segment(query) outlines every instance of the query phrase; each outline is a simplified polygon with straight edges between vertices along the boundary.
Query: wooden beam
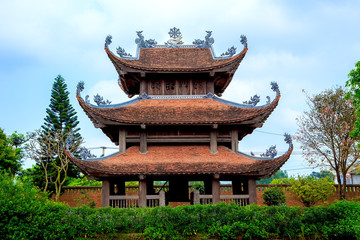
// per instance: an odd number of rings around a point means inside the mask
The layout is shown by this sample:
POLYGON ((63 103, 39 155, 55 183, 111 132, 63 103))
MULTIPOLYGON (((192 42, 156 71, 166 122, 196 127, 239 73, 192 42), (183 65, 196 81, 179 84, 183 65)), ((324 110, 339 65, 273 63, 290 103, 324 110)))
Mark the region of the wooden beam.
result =
POLYGON ((255 179, 249 178, 248 181, 249 200, 249 204, 253 204, 251 203, 257 204, 257 196, 256 181, 255 179))
POLYGON ((125 129, 120 129, 119 132, 119 152, 121 153, 125 153, 126 151, 126 134, 127 134, 125 129))
POLYGON ((218 152, 217 147, 217 131, 215 130, 211 130, 210 135, 210 153, 215 154, 218 152))
POLYGON ((110 181, 108 180, 103 180, 102 183, 102 207, 106 207, 109 206, 110 187, 110 181))

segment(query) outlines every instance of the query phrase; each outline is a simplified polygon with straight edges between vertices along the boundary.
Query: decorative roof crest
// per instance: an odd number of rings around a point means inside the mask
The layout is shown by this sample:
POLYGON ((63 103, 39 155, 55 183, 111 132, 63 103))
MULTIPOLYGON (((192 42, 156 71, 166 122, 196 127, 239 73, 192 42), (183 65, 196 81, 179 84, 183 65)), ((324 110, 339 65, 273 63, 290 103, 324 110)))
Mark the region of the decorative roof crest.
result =
MULTIPOLYGON (((222 54, 218 58, 215 54, 212 46, 214 42, 214 38, 212 36, 212 31, 205 31, 206 33, 205 40, 197 39, 193 40, 193 45, 183 45, 182 36, 181 32, 179 28, 174 27, 169 30, 168 34, 170 35, 170 39, 163 44, 165 45, 158 45, 155 39, 150 39, 146 40, 142 33, 144 31, 136 31, 137 35, 135 42, 137 45, 137 52, 135 57, 132 57, 132 55, 126 52, 124 48, 120 47, 116 49, 119 56, 123 58, 131 59, 135 60, 139 58, 139 52, 141 48, 210 48, 214 59, 221 59, 226 58, 233 57, 236 53, 237 48, 233 46, 229 48, 226 52, 222 54)), ((247 48, 247 39, 245 35, 240 35, 240 41, 244 46, 244 48, 247 48)), ((105 40, 105 47, 107 48, 112 42, 112 36, 108 35, 105 40)))
POLYGON ((166 42, 165 41, 165 46, 169 48, 178 48, 180 44, 181 45, 183 44, 182 39, 182 35, 179 29, 175 27, 173 29, 172 27, 168 33, 169 34, 171 38, 166 42))
POLYGON ((224 53, 221 54, 221 57, 231 57, 236 54, 236 49, 233 45, 230 49, 229 47, 228 50, 224 53))
POLYGON ((110 105, 111 103, 111 101, 107 100, 105 101, 103 98, 103 97, 98 94, 97 93, 94 97, 94 103, 95 101, 98 106, 103 105, 110 105))
POLYGON ((260 95, 259 97, 256 93, 253 97, 251 97, 249 101, 245 101, 242 103, 251 105, 256 106, 260 101, 260 95))
POLYGON ((90 150, 89 150, 85 147, 80 147, 79 150, 79 152, 78 152, 82 160, 85 160, 91 158, 89 159, 96 158, 96 155, 92 154, 91 154, 90 150))
POLYGON ((247 42, 247 37, 245 35, 241 35, 240 38, 241 45, 242 44, 243 44, 245 49, 246 48, 248 47, 247 42))
POLYGON ((267 157, 274 158, 277 154, 276 145, 271 146, 268 150, 267 148, 266 152, 260 155, 262 157, 267 157))
POLYGON ((108 35, 105 40, 105 46, 107 46, 111 44, 112 42, 112 36, 110 35, 108 35))
POLYGON ((126 52, 124 48, 121 48, 120 46, 116 49, 118 54, 120 57, 126 57, 124 58, 128 57, 132 57, 132 55, 126 52))
POLYGON ((286 133, 284 135, 285 139, 284 140, 287 144, 291 145, 292 143, 292 139, 290 134, 286 133))
POLYGON ((135 39, 135 42, 138 46, 138 48, 153 48, 155 44, 157 44, 158 43, 154 40, 156 39, 151 39, 145 40, 144 36, 142 34, 143 31, 136 31, 136 32, 138 36, 139 37, 135 39))
POLYGON ((194 45, 196 45, 196 47, 201 48, 210 48, 214 42, 214 38, 212 36, 211 38, 212 32, 213 31, 206 31, 207 35, 205 36, 205 40, 195 39, 193 42, 194 45))

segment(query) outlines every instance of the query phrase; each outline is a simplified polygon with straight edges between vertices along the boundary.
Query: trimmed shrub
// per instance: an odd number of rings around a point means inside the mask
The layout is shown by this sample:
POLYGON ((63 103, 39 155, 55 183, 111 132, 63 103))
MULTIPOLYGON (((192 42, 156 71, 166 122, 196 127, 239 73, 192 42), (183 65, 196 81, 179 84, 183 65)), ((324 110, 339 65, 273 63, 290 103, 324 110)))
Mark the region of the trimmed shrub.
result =
POLYGON ((305 207, 309 207, 314 206, 317 202, 327 200, 330 195, 334 192, 333 180, 328 177, 324 178, 316 179, 312 177, 308 176, 304 177, 299 176, 297 181, 294 181, 290 189, 304 205, 305 207))
POLYGON ((264 191, 262 198, 263 198, 264 202, 267 206, 279 206, 286 203, 286 196, 284 192, 281 188, 275 187, 270 187, 264 191))

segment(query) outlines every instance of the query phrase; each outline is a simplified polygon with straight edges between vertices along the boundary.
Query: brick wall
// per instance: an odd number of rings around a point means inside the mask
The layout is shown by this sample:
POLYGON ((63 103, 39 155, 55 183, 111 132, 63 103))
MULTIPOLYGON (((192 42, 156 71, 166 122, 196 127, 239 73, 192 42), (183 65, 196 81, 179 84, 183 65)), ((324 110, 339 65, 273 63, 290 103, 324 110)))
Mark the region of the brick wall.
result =
MULTIPOLYGON (((84 204, 88 204, 92 201, 96 202, 96 207, 101 207, 101 186, 86 186, 84 187, 64 187, 64 192, 61 196, 59 200, 67 204, 71 207, 79 206, 84 204)), ((301 202, 297 200, 295 195, 289 190, 290 185, 276 185, 279 187, 283 188, 286 195, 286 201, 287 205, 292 206, 302 206, 301 202)), ((360 185, 348 185, 346 189, 346 200, 355 200, 360 201, 360 185)), ((257 201, 258 205, 263 206, 263 201, 262 196, 264 191, 268 188, 275 185, 267 185, 257 185, 257 201)), ((221 185, 221 195, 232 195, 232 189, 231 185, 223 184, 225 185, 221 185)), ((138 195, 138 186, 126 186, 126 195, 138 195)), ((330 204, 338 200, 338 191, 334 191, 334 194, 330 196, 329 200, 323 203, 319 203, 318 205, 325 204, 330 204)))

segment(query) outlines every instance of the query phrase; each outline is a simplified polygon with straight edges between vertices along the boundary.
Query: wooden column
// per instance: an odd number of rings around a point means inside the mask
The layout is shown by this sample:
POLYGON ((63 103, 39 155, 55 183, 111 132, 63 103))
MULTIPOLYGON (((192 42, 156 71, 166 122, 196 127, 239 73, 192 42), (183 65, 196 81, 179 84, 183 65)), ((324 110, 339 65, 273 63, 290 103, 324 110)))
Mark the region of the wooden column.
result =
POLYGON ((140 81, 140 95, 144 93, 148 94, 148 83, 142 78, 140 81))
POLYGON ((198 189, 195 189, 194 192, 194 196, 193 203, 194 205, 200 203, 200 193, 198 189))
POLYGON ((146 198, 147 192, 146 181, 145 176, 140 176, 139 183, 139 207, 145 207, 147 206, 147 202, 146 198))
POLYGON ((106 207, 109 206, 109 202, 110 188, 110 181, 108 180, 103 180, 102 183, 102 207, 106 207))
POLYGON ((210 133, 210 153, 215 154, 218 152, 217 147, 217 132, 216 127, 217 129, 217 125, 216 123, 213 127, 213 128, 210 133))
POLYGON ((217 175, 216 174, 213 180, 212 178, 212 203, 215 204, 220 202, 220 185, 219 176, 217 175))
POLYGON ((159 206, 162 207, 166 205, 165 192, 166 191, 162 190, 159 192, 159 199, 160 197, 159 202, 159 206))
POLYGON ((121 153, 125 153, 126 151, 126 134, 127 134, 125 129, 120 129, 119 132, 119 152, 121 153))
POLYGON ((210 81, 206 81, 206 94, 209 93, 215 94, 214 93, 214 81, 212 80, 208 80, 210 81))
POLYGON ((139 150, 141 154, 146 154, 147 152, 147 136, 146 132, 141 132, 140 135, 140 148, 139 150))
POLYGON ((236 130, 232 130, 231 133, 231 150, 236 153, 238 152, 238 131, 236 130))
POLYGON ((251 178, 249 180, 248 178, 248 183, 249 199, 249 203, 252 204, 252 203, 257 204, 257 197, 256 180, 251 178))

